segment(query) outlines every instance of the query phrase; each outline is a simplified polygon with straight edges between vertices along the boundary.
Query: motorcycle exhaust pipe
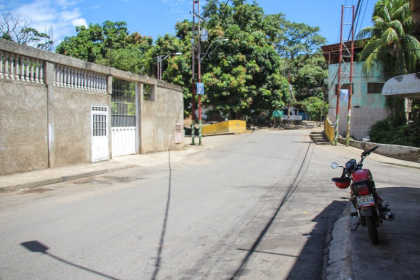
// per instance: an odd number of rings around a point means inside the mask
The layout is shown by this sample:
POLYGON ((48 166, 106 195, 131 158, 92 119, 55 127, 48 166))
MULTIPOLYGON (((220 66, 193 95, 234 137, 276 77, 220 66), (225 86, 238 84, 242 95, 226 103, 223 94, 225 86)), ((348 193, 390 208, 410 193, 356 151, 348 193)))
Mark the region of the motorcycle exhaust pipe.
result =
POLYGON ((386 212, 388 213, 383 213, 381 214, 382 218, 387 220, 388 221, 393 221, 395 217, 394 214, 390 213, 392 212, 386 212))

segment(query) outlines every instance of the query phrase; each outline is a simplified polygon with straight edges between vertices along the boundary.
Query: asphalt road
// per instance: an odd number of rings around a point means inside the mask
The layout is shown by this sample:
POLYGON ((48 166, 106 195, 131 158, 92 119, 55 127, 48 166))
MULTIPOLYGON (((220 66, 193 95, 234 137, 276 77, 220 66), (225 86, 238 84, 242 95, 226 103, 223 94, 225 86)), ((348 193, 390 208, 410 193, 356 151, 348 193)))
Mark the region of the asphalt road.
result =
POLYGON ((180 162, 172 163, 169 151, 167 164, 151 167, 134 168, 74 181, 0 195, 0 279, 254 279, 321 279, 328 262, 328 249, 333 224, 343 212, 347 204, 347 191, 336 189, 329 178, 340 175, 328 165, 333 161, 344 162, 355 155, 354 151, 314 145, 308 136, 309 131, 262 131, 249 134, 203 138, 203 143, 211 148, 180 162))

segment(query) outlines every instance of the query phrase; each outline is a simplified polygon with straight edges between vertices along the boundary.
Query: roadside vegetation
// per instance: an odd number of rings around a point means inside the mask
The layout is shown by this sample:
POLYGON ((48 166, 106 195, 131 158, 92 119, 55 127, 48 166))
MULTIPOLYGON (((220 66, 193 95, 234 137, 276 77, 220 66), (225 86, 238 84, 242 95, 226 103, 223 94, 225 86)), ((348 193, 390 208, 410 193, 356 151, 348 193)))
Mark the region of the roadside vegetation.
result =
MULTIPOLYGON (((365 73, 369 73, 380 64, 384 65, 385 75, 387 79, 396 76, 417 72, 419 71, 420 51, 419 35, 414 33, 415 29, 415 25, 412 19, 409 0, 379 0, 375 5, 372 18, 373 26, 366 27, 361 30, 355 39, 369 38, 360 56, 360 60, 365 62, 363 69, 365 73)), ((387 103, 392 113, 391 117, 376 124, 371 128, 369 135, 372 141, 379 143, 395 144, 402 145, 420 147, 420 100, 408 100, 404 98, 391 97, 387 97, 387 103), (410 113, 406 115, 406 110, 410 113)))

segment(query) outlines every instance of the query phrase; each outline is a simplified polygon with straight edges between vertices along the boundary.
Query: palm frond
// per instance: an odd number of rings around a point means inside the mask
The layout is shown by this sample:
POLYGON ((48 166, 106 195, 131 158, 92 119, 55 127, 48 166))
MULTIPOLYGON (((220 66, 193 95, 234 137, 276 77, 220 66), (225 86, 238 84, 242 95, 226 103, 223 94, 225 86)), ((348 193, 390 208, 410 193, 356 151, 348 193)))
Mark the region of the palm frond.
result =
POLYGON ((375 48, 366 59, 363 65, 362 70, 363 73, 367 74, 371 73, 377 64, 377 56, 380 50, 378 47, 376 50, 375 48))
POLYGON ((404 50, 405 50, 404 55, 405 61, 407 66, 407 70, 411 71, 416 69, 417 66, 420 61, 420 42, 414 37, 410 35, 407 35, 402 43, 404 50))
POLYGON ((389 28, 389 26, 390 22, 385 21, 384 19, 379 17, 375 17, 374 19, 374 23, 375 31, 372 33, 378 37, 382 37, 381 36, 384 31, 385 30, 389 28))
POLYGON ((360 60, 358 61, 362 61, 365 60, 376 50, 381 46, 381 40, 379 39, 375 39, 377 40, 373 40, 367 43, 361 53, 360 60))
POLYGON ((360 30, 356 36, 355 37, 356 41, 357 40, 368 38, 372 35, 375 29, 375 27, 373 26, 369 26, 360 30))
POLYGON ((400 21, 396 20, 394 20, 389 23, 389 26, 395 30, 397 34, 397 36, 401 37, 405 37, 405 33, 403 25, 400 21))
POLYGON ((386 3, 384 3, 383 8, 383 16, 385 21, 390 22, 391 20, 391 15, 387 6, 386 3))
MULTIPOLYGON (((397 3, 399 4, 395 5, 395 8, 392 14, 392 18, 395 19, 400 19, 398 20, 404 21, 407 16, 407 15, 411 16, 411 13, 407 13, 410 11, 409 3, 397 3)), ((404 2, 406 2, 405 0, 404 2)))
POLYGON ((372 17, 376 16, 380 16, 382 17, 384 13, 384 6, 385 4, 383 0, 380 0, 375 4, 373 13, 372 17))
POLYGON ((393 28, 389 28, 384 32, 383 33, 381 37, 382 43, 387 45, 389 46, 393 44, 397 44, 399 42, 399 38, 397 33, 393 28))

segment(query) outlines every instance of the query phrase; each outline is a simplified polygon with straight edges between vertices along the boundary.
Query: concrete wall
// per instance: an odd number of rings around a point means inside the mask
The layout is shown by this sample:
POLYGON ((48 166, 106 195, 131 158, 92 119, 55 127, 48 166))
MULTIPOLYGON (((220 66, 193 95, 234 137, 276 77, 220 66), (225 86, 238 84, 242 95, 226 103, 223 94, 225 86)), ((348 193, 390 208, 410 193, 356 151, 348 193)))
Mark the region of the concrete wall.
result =
MULTIPOLYGON (((409 161, 418 162, 420 163, 420 148, 405 146, 394 145, 388 144, 381 144, 370 142, 366 143, 368 150, 376 146, 379 146, 377 150, 374 151, 374 153, 393 158, 409 161)), ((363 149, 364 142, 354 140, 350 140, 349 145, 356 148, 363 149)), ((338 138, 338 142, 345 145, 346 139, 344 138, 338 138)))
MULTIPOLYGON (((54 92, 53 108, 54 112, 54 135, 55 167, 91 162, 91 106, 108 106, 110 109, 111 100, 111 96, 107 94, 103 94, 94 92, 85 92, 73 90, 57 88, 54 92)), ((110 136, 110 124, 108 130, 110 136)))
MULTIPOLYGON (((382 67, 377 67, 371 74, 367 75, 362 73, 362 69, 364 62, 356 62, 354 66, 353 91, 351 109, 351 116, 350 135, 355 139, 361 140, 367 135, 372 125, 381 120, 387 118, 390 112, 388 110, 386 106, 386 98, 380 92, 371 94, 369 94, 367 89, 368 83, 385 82, 382 71, 382 67)), ((329 108, 328 117, 334 125, 336 121, 337 96, 335 90, 335 84, 337 84, 336 74, 338 70, 338 64, 330 64, 329 69, 328 86, 329 90, 328 94, 329 100, 329 108)), ((339 134, 346 138, 348 109, 348 103, 340 102, 339 127, 339 134)), ((348 81, 343 82, 348 84, 348 81)))
MULTIPOLYGON (((140 119, 140 153, 148 153, 171 150, 182 149, 184 148, 183 140, 181 144, 175 144, 174 140, 175 126, 176 123, 180 123, 183 129, 183 113, 184 109, 183 104, 183 96, 180 87, 175 86, 159 81, 154 85, 155 91, 151 100, 145 100, 144 96, 143 85, 145 84, 139 83, 137 87, 139 89, 140 119)), ((182 139, 184 134, 182 131, 182 139)))
MULTIPOLYGON (((84 163, 92 161, 92 133, 91 106, 107 106, 111 110, 112 77, 137 83, 137 126, 138 130, 136 150, 140 153, 147 153, 184 148, 182 132, 182 144, 175 144, 173 140, 175 124, 183 121, 183 101, 182 88, 151 78, 37 49, 1 39, 0 40, 0 175, 3 175, 40 169, 84 163), (155 97, 153 101, 145 101, 141 90, 146 83, 154 87, 155 97)), ((112 158, 111 125, 109 120, 109 158, 112 158)))
POLYGON ((47 96, 46 87, 37 85, 23 86, 17 82, 12 82, 0 81, 0 175, 22 172, 38 169, 43 169, 48 167, 48 144, 47 121, 47 96))

